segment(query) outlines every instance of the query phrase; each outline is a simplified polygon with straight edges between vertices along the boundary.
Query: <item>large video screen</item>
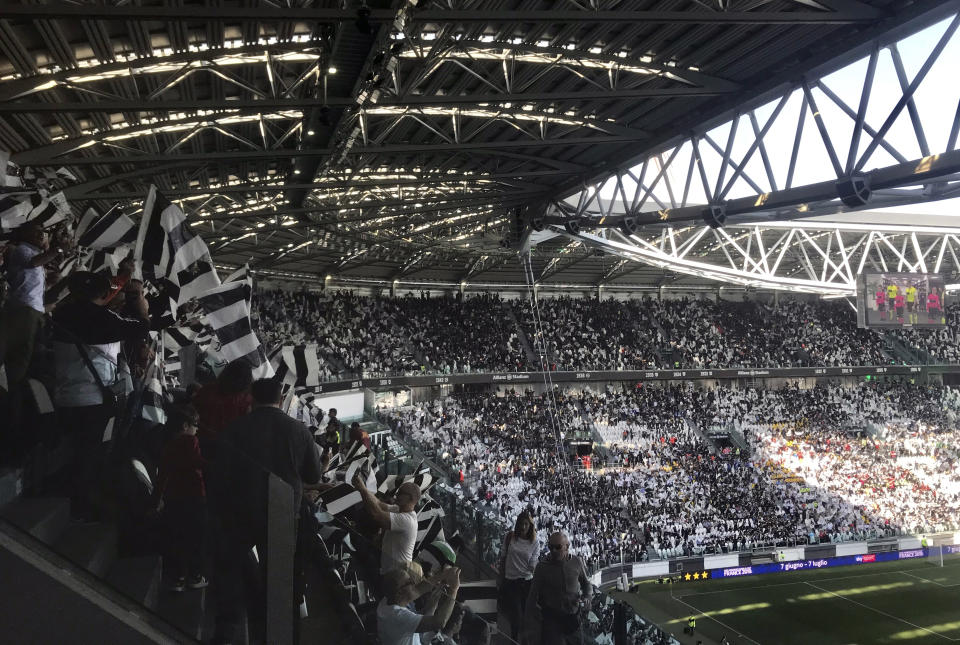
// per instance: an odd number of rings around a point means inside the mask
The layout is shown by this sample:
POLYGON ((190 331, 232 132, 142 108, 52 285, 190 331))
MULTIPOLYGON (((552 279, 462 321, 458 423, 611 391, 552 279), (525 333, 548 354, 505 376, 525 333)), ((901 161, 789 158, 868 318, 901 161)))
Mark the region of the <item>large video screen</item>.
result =
POLYGON ((945 325, 945 282, 943 276, 936 274, 908 273, 888 273, 866 273, 861 283, 863 291, 859 299, 862 319, 866 327, 937 327, 945 325))

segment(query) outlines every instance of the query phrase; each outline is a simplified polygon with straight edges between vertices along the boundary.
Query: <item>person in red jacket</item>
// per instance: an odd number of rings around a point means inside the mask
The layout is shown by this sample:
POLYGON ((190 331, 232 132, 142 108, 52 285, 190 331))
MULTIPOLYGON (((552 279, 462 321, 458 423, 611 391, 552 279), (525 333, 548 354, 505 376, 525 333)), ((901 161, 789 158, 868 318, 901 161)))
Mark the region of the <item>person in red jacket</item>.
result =
POLYGON ((898 322, 902 323, 905 304, 905 297, 902 293, 898 293, 894 299, 894 303, 895 311, 898 322))
POLYGON ((199 414, 199 429, 198 436, 204 457, 211 461, 215 458, 217 436, 236 418, 243 416, 249 412, 252 401, 250 390, 253 381, 252 368, 249 362, 242 358, 233 361, 226 365, 215 382, 202 386, 193 397, 193 404, 199 414))
POLYGON ((157 492, 165 536, 163 549, 172 591, 181 592, 187 588, 199 589, 207 586, 207 581, 202 574, 205 528, 207 520, 206 491, 203 473, 204 460, 201 454, 197 437, 199 417, 196 410, 190 406, 181 406, 169 411, 167 426, 174 434, 168 441, 160 458, 157 492))

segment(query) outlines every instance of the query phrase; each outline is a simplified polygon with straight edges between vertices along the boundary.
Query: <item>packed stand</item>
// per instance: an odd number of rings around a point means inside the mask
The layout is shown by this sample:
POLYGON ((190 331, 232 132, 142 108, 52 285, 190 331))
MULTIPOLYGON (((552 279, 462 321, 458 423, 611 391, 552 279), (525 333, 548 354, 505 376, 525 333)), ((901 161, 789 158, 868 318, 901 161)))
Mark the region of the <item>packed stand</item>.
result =
POLYGON ((537 353, 545 349, 549 370, 635 370, 656 368, 660 363, 657 351, 662 342, 649 315, 651 300, 647 298, 641 301, 598 300, 593 298, 540 298, 535 306, 528 298, 513 302, 519 324, 537 353))
POLYGON ((540 299, 536 308, 526 299, 514 303, 521 327, 537 350, 546 349, 550 370, 631 370, 683 368, 763 368, 875 364, 886 365, 892 362, 880 333, 856 328, 856 316, 844 303, 785 301, 772 309, 754 301, 717 301, 705 298, 653 299, 648 297, 632 300, 558 297, 540 299))
POLYGON ((749 549, 754 546, 874 537, 918 530, 939 530, 960 525, 960 481, 955 475, 956 394, 948 388, 863 384, 856 387, 783 388, 778 390, 695 390, 689 385, 616 389, 599 394, 556 393, 561 430, 590 422, 577 414, 581 409, 609 439, 606 468, 583 469, 565 452, 556 453, 549 401, 530 393, 501 396, 461 395, 383 414, 392 427, 412 440, 429 447, 465 482, 460 494, 503 518, 529 509, 539 531, 551 531, 555 522, 571 527, 571 549, 595 567, 617 560, 621 544, 628 559, 749 549), (715 455, 694 429, 709 425, 744 431, 754 453, 715 455))
MULTIPOLYGON (((888 365, 896 362, 894 348, 880 331, 857 328, 855 313, 845 301, 783 300, 772 306, 753 301, 717 301, 705 298, 653 299, 540 298, 535 306, 528 298, 506 302, 494 293, 463 297, 406 294, 401 297, 366 297, 343 291, 325 293, 262 291, 254 305, 266 346, 316 343, 321 359, 321 380, 359 375, 413 374, 428 370, 444 374, 534 370, 544 350, 548 370, 577 371, 667 369, 771 368, 817 366, 888 365), (527 358, 522 334, 535 354, 533 363, 527 358), (512 307, 519 329, 506 310, 512 307)), ((956 338, 960 310, 953 306, 948 317, 957 326, 939 330, 896 330, 908 349, 918 347, 938 361, 960 361, 956 338)))
POLYGON ((346 378, 355 375, 414 373, 421 369, 409 344, 410 332, 405 311, 394 298, 365 298, 344 290, 332 293, 294 292, 275 290, 259 290, 254 301, 254 317, 258 321, 262 342, 269 348, 285 345, 316 344, 319 356, 323 359, 321 380, 335 377, 346 378))
POLYGON ((322 293, 261 290, 254 304, 264 342, 268 347, 315 343, 323 361, 321 379, 417 373, 427 370, 448 374, 476 371, 515 371, 525 369, 526 359, 518 336, 497 295, 484 294, 465 298, 443 296, 430 297, 426 291, 418 297, 410 294, 400 297, 367 297, 344 291, 322 293))
POLYGON ((824 387, 805 390, 790 387, 773 393, 754 390, 742 396, 747 402, 743 428, 754 449, 754 461, 758 466, 789 471, 793 475, 770 480, 792 504, 815 510, 805 521, 811 538, 833 541, 896 532, 933 532, 956 528, 960 511, 960 483, 956 475, 957 402, 955 390, 902 384, 878 386, 865 384, 855 388, 824 387), (776 424, 758 422, 770 418, 780 419, 776 424), (798 476, 803 482, 789 481, 798 476))
POLYGON ((891 364, 893 360, 886 351, 882 334, 872 330, 860 329, 856 327, 856 315, 846 301, 835 301, 807 302, 786 300, 773 309, 770 317, 771 323, 769 333, 780 340, 791 339, 798 359, 797 363, 783 363, 784 367, 794 364, 809 366, 879 365, 891 364))
POLYGON ((508 317, 501 298, 495 294, 483 294, 465 297, 430 297, 425 293, 419 298, 409 296, 395 299, 396 306, 406 315, 404 324, 412 344, 428 364, 438 371, 446 374, 491 371, 522 371, 526 369, 527 360, 515 326, 508 317))
POLYGON ((927 354, 919 357, 923 362, 945 363, 952 364, 960 363, 960 344, 958 340, 960 336, 960 304, 954 303, 946 306, 946 327, 931 328, 897 329, 892 332, 910 347, 916 348, 927 354))

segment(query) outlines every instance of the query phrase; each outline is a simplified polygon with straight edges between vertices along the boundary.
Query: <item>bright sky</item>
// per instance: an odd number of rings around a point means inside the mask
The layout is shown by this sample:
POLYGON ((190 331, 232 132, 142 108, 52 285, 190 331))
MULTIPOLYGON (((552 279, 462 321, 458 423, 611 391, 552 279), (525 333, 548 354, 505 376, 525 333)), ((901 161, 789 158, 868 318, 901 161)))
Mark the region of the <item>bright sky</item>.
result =
MULTIPOLYGON (((951 126, 960 102, 960 84, 957 80, 957 63, 960 59, 960 34, 958 30, 914 94, 917 108, 931 154, 945 151, 951 126)), ((773 182, 768 178, 759 151, 753 154, 744 170, 762 192, 785 188, 803 94, 798 89, 789 98, 764 138, 773 174, 773 182)), ((792 186, 797 186, 837 178, 812 115, 813 109, 807 110, 792 186)), ((893 57, 888 48, 880 52, 865 122, 878 131, 902 95, 893 57)), ((855 123, 822 90, 814 88, 813 95, 835 147, 841 166, 846 166, 855 123)), ((911 82, 946 31, 950 20, 945 20, 898 43, 907 85, 911 82)), ((859 107, 869 60, 865 58, 823 78, 824 84, 855 113, 859 107)), ((909 161, 923 156, 908 110, 904 109, 884 139, 909 161)), ((721 150, 716 152, 707 142, 701 142, 700 149, 708 180, 715 181, 731 128, 731 122, 712 130, 709 135, 721 150)), ((675 199, 679 204, 692 151, 691 144, 683 144, 671 165, 669 176, 675 199)), ((960 198, 895 208, 890 211, 960 216, 960 198)), ((739 164, 754 139, 750 119, 745 116, 740 119, 732 150, 732 159, 739 164)), ((862 169, 869 170, 897 163, 896 158, 879 146, 862 169)), ((756 195, 759 191, 741 177, 725 192, 724 199, 756 195)), ((707 198, 701 182, 697 180, 691 183, 688 204, 707 203, 707 198)), ((763 129, 779 102, 775 101, 755 110, 758 126, 763 129)), ((663 181, 653 194, 669 207, 671 198, 663 181)), ((601 196, 608 199, 614 196, 615 184, 612 180, 601 189, 601 196)), ((872 137, 864 133, 858 147, 858 158, 865 151, 872 137)), ((651 166, 643 182, 648 186, 658 172, 651 166)), ((624 181, 628 199, 632 199, 635 184, 624 181)), ((658 205, 651 198, 643 210, 655 210, 658 205)), ((724 184, 730 181, 733 171, 728 167, 724 184)), ((672 150, 662 156, 666 162, 672 150)))

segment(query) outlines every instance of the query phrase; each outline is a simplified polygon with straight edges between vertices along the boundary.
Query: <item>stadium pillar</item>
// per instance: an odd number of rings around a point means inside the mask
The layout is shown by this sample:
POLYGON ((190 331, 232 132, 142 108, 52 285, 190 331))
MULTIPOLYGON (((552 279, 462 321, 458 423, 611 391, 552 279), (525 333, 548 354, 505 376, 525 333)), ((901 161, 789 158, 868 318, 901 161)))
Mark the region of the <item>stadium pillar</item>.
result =
POLYGON ((603 285, 597 285, 597 297, 598 301, 602 300, 603 294, 603 285))
POLYGON ((466 281, 462 280, 459 284, 459 292, 462 298, 465 294, 466 281))
POLYGON ((391 284, 390 293, 391 297, 396 297, 397 293, 397 288, 400 280, 394 279, 391 284))

